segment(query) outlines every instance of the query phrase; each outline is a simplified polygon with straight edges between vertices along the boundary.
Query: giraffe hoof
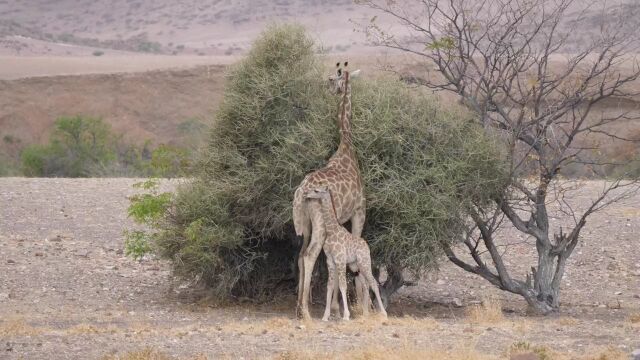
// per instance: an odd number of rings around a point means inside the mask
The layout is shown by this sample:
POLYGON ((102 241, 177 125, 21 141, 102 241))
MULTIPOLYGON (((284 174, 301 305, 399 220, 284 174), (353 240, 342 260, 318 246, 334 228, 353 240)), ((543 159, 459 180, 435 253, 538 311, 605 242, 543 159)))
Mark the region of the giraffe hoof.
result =
POLYGON ((324 317, 322 319, 323 322, 327 322, 330 320, 328 318, 324 317))

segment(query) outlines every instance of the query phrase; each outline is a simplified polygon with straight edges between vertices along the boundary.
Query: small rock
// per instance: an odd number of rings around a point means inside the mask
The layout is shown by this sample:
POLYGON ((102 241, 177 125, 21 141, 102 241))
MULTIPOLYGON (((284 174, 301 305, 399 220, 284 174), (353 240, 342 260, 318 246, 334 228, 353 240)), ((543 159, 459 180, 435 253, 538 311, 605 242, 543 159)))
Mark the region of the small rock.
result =
POLYGON ((0 293, 0 299, 9 299, 9 294, 7 293, 0 293))
POLYGON ((296 329, 302 330, 306 329, 306 326, 302 324, 295 327, 298 328, 296 329))
POLYGON ((394 333, 391 335, 395 338, 400 338, 400 335, 398 333, 394 333))
POLYGON ((601 308, 605 308, 608 307, 604 304, 599 304, 598 307, 601 308))
POLYGON ((123 254, 123 250, 122 249, 118 249, 117 251, 116 249, 116 253, 117 255, 121 255, 123 254))
POLYGON ((37 257, 43 257, 44 255, 44 254, 40 252, 36 252, 34 255, 37 257))
POLYGON ((445 281, 441 279, 437 280, 436 284, 439 285, 444 285, 445 283, 445 281))
POLYGON ((460 299, 458 298, 454 298, 453 297, 452 302, 455 307, 462 307, 463 305, 460 299))
POLYGON ((265 328, 262 332, 263 335, 268 333, 268 332, 265 328))
POLYGON ((622 295, 622 292, 620 291, 618 291, 613 294, 617 295, 622 295))
POLYGON ((62 239, 61 235, 56 235, 48 239, 51 242, 61 242, 62 240, 62 239))
POLYGON ((15 261, 11 259, 8 259, 7 262, 7 264, 15 264, 15 261))

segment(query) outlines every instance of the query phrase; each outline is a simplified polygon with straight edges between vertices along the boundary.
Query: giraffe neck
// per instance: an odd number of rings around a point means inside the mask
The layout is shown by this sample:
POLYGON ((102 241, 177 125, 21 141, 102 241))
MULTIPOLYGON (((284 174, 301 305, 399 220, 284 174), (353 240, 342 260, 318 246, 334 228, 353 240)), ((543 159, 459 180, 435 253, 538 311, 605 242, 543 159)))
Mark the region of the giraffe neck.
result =
POLYGON ((328 233, 334 233, 340 225, 337 219, 335 207, 331 193, 330 196, 325 198, 321 198, 321 204, 323 220, 328 233))
POLYGON ((351 95, 350 74, 346 71, 344 75, 345 77, 344 90, 342 98, 339 104, 338 119, 338 125, 340 132, 340 148, 346 147, 346 148, 350 149, 352 145, 351 118, 351 95))

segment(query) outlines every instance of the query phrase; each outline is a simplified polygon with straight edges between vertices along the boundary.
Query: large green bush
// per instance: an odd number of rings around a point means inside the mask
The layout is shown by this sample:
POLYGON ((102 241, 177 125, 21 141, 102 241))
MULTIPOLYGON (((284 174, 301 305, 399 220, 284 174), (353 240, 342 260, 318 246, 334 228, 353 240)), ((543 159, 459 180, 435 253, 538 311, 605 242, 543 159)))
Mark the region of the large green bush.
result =
MULTIPOLYGON (((256 42, 246 58, 232 68, 228 76, 225 94, 205 147, 201 151, 193 181, 179 188, 163 221, 158 224, 157 244, 161 255, 172 260, 177 274, 191 277, 196 276, 211 286, 215 295, 253 297, 269 295, 287 280, 294 280, 296 244, 292 242, 291 204, 295 188, 307 173, 324 165, 337 146, 338 136, 336 125, 338 98, 329 93, 326 82, 329 74, 324 65, 326 61, 315 55, 313 43, 300 26, 285 25, 269 28, 256 42)), ((365 237, 372 245, 377 265, 393 264, 404 269, 418 270, 434 264, 440 253, 439 243, 451 241, 458 236, 465 206, 472 200, 481 203, 498 192, 502 170, 501 157, 496 145, 468 120, 468 116, 459 109, 441 106, 431 97, 416 93, 394 78, 367 78, 367 74, 353 81, 353 132, 366 187, 368 203, 365 237)))

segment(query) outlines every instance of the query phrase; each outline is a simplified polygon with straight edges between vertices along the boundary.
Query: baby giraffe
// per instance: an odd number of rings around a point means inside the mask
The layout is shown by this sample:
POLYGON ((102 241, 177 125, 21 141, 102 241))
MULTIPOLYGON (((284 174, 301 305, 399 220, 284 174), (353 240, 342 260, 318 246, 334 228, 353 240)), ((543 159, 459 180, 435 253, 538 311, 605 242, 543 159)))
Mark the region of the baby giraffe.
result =
MULTIPOLYGON (((326 237, 323 247, 327 260, 328 276, 326 306, 322 321, 328 321, 330 316, 332 296, 337 273, 339 284, 339 288, 343 303, 343 320, 349 320, 350 314, 347 303, 346 265, 348 265, 352 272, 357 272, 365 290, 363 305, 369 303, 369 288, 373 291, 376 297, 379 310, 385 318, 387 315, 381 300, 378 284, 372 273, 370 250, 366 240, 354 236, 338 223, 336 216, 331 193, 325 186, 305 192, 305 199, 320 199, 323 219, 326 229, 326 237)), ((364 315, 368 315, 368 306, 364 305, 363 310, 364 315)))

